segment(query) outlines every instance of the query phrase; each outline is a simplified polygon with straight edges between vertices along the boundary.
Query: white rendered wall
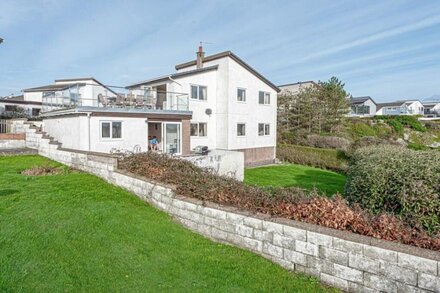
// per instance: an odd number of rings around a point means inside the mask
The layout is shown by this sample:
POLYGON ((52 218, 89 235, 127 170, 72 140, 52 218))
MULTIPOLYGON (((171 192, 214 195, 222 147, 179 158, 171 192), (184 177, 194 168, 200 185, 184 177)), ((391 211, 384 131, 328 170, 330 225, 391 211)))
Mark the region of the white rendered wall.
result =
POLYGON ((42 92, 24 92, 23 95, 25 101, 31 101, 38 102, 42 102, 42 92))
POLYGON ((207 136, 203 137, 191 137, 190 144, 191 149, 199 145, 205 145, 212 149, 217 148, 217 129, 216 127, 218 119, 217 100, 217 73, 215 70, 199 74, 180 78, 176 81, 180 84, 174 83, 169 84, 167 90, 173 92, 188 93, 189 97, 189 110, 194 112, 190 123, 207 123, 207 136), (191 91, 191 85, 199 85, 207 87, 207 100, 199 100, 191 99, 190 95, 191 91), (206 109, 211 109, 213 114, 209 115, 206 114, 206 109))
MULTIPOLYGON (((203 63, 204 68, 215 65, 219 65, 218 70, 214 71, 217 77, 217 92, 215 104, 216 106, 215 110, 216 130, 216 148, 229 150, 276 146, 276 122, 277 92, 260 79, 229 57, 223 58, 203 63), (260 105, 258 101, 259 90, 271 93, 271 101, 270 105, 260 105), (270 124, 270 136, 258 136, 258 123, 266 123, 270 124), (237 87, 246 88, 246 103, 237 102, 237 87), (246 123, 246 137, 237 137, 237 123, 246 123)), ((194 103, 190 102, 190 108, 193 112, 193 121, 203 114, 199 108, 193 106, 194 103)), ((208 73, 200 73, 200 74, 188 76, 185 82, 192 82, 196 77, 205 75, 208 73)), ((195 66, 190 67, 178 70, 180 72, 195 70, 195 66)), ((193 145, 196 140, 191 139, 191 148, 193 145)), ((183 78, 176 79, 180 83, 183 78)), ((208 93, 208 100, 212 97, 208 93)))
POLYGON ((111 149, 115 148, 122 151, 127 150, 132 152, 136 144, 140 146, 142 151, 147 151, 148 145, 148 125, 145 121, 145 118, 109 117, 98 117, 92 116, 89 118, 86 116, 64 116, 64 117, 45 119, 43 129, 48 135, 53 137, 56 141, 60 142, 64 148, 88 151, 109 153, 111 149), (101 138, 100 129, 100 121, 118 121, 122 122, 122 139, 105 139, 101 138), (89 145, 89 121, 90 123, 90 148, 89 145))
POLYGON ((115 148, 119 150, 125 150, 132 151, 136 145, 140 146, 142 151, 148 151, 148 123, 145 122, 146 118, 113 117, 98 117, 92 116, 90 119, 90 129, 91 147, 91 151, 109 153, 112 148, 115 148), (102 139, 100 136, 100 121, 122 121, 122 139, 102 139))
POLYGON ((276 126, 277 104, 277 92, 260 79, 230 58, 229 67, 229 106, 228 119, 229 123, 228 128, 228 150, 239 149, 267 147, 276 145, 276 126), (258 136, 258 124, 263 123, 270 124, 270 135, 266 136, 258 136), (259 104, 259 91, 270 92, 270 105, 265 105, 259 104), (238 87, 246 89, 246 103, 237 102, 236 92, 238 87), (242 123, 246 123, 246 136, 242 137, 237 137, 237 123, 242 123))

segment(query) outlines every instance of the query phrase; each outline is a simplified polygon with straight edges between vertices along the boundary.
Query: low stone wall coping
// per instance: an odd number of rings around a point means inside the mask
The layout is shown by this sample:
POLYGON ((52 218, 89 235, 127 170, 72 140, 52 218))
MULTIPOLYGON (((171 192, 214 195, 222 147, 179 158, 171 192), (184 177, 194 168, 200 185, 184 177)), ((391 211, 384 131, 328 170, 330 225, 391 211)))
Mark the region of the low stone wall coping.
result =
POLYGON ((25 140, 25 133, 1 133, 0 136, 0 140, 25 140))

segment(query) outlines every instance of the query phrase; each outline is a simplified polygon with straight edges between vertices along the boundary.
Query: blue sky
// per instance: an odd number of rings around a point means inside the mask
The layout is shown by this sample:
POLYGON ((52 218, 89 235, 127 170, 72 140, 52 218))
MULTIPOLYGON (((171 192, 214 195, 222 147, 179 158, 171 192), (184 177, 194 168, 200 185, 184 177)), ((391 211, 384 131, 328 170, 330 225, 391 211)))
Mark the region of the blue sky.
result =
POLYGON ((210 43, 205 45, 207 55, 230 49, 277 85, 306 80, 326 80, 334 75, 346 82, 346 88, 353 96, 370 95, 378 101, 419 98, 423 99, 440 94, 440 1, 276 1, 144 1, 14 0, 0 0, 0 36, 6 40, 0 47, 0 95, 19 93, 20 89, 52 83, 55 78, 92 76, 109 85, 123 85, 173 72, 175 64, 194 59, 199 40, 210 43))

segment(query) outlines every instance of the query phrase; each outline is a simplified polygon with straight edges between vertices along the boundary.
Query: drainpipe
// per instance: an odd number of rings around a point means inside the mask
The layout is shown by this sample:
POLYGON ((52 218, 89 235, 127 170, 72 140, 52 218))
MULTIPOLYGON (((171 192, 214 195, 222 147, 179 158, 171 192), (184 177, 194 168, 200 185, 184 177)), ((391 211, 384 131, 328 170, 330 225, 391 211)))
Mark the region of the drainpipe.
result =
POLYGON ((89 113, 91 112, 87 113, 88 129, 88 150, 90 153, 91 147, 91 136, 90 125, 91 113, 89 113))

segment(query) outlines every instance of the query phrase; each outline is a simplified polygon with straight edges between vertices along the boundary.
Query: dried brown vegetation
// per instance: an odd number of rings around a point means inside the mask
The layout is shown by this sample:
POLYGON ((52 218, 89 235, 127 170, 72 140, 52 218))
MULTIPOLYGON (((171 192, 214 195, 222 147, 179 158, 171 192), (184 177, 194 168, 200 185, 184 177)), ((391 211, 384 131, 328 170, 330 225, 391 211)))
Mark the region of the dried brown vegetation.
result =
POLYGON ((329 198, 320 195, 316 192, 310 192, 297 188, 276 188, 265 189, 247 185, 232 179, 218 176, 207 170, 201 169, 186 161, 152 153, 144 153, 121 158, 119 164, 120 168, 156 181, 175 186, 176 194, 236 207, 254 212, 258 212, 284 218, 296 220, 360 234, 434 250, 440 250, 440 238, 430 236, 424 231, 409 226, 392 215, 382 214, 374 216, 357 206, 351 206, 340 196, 329 198))

